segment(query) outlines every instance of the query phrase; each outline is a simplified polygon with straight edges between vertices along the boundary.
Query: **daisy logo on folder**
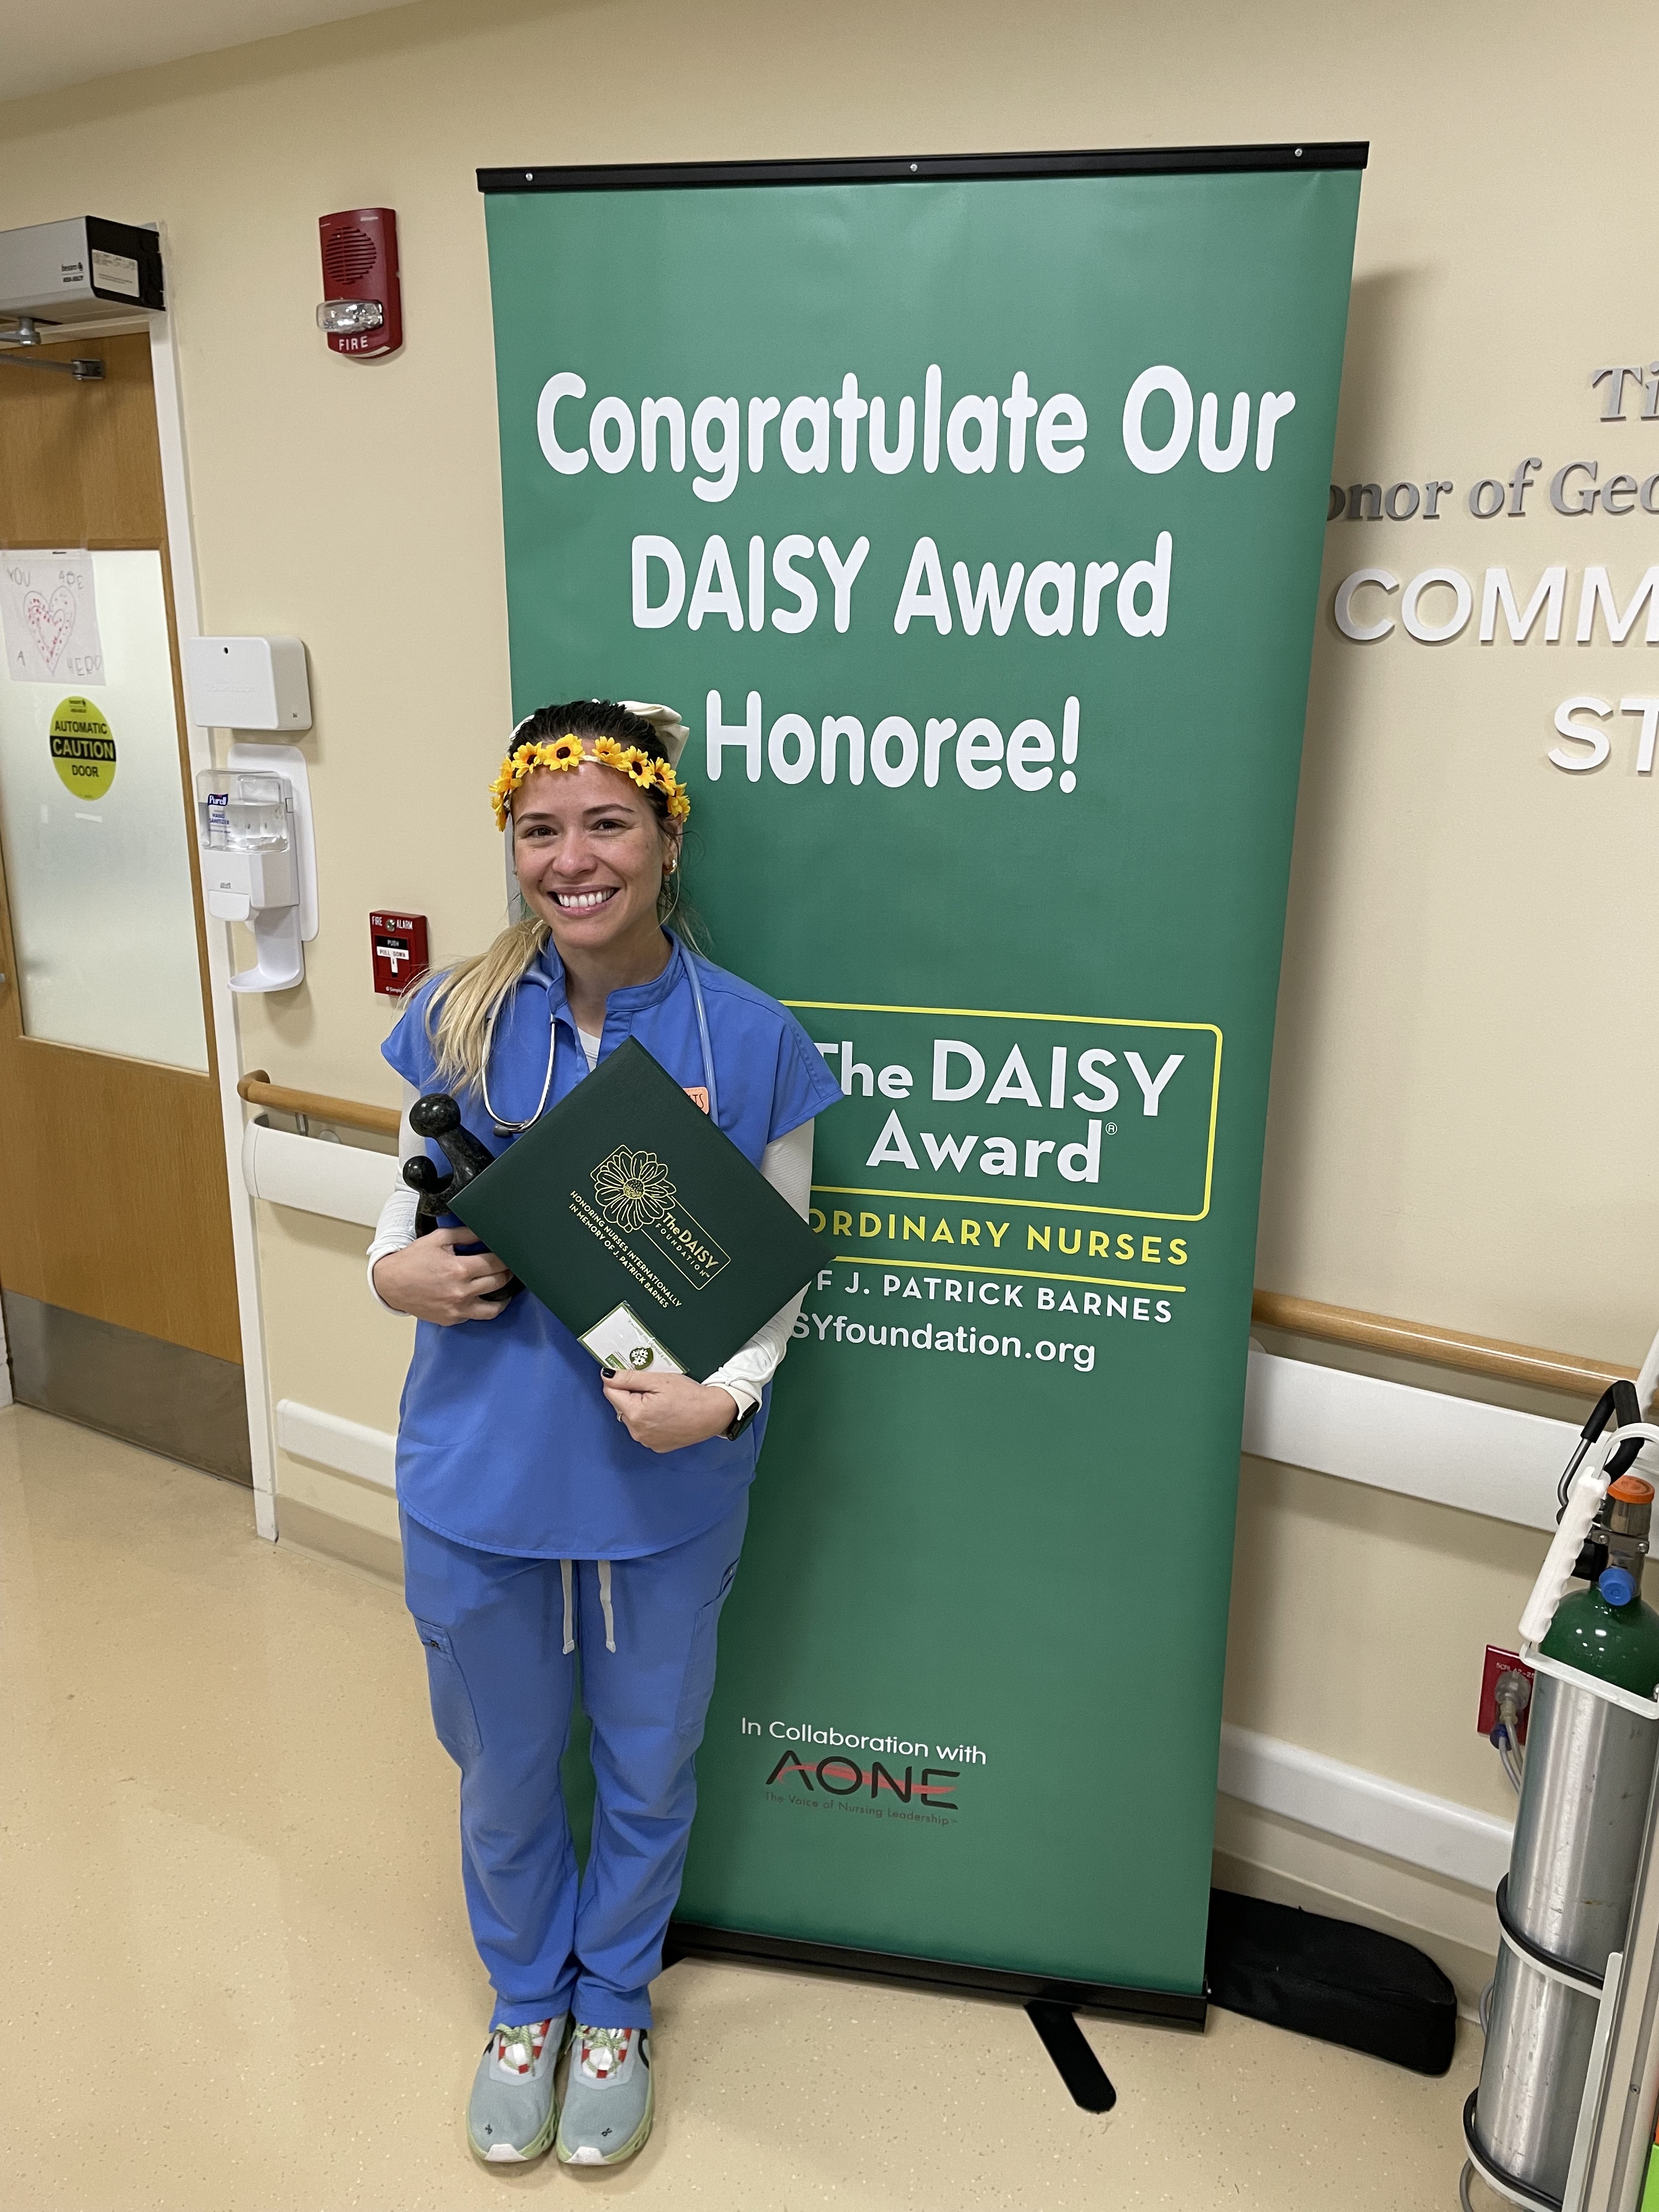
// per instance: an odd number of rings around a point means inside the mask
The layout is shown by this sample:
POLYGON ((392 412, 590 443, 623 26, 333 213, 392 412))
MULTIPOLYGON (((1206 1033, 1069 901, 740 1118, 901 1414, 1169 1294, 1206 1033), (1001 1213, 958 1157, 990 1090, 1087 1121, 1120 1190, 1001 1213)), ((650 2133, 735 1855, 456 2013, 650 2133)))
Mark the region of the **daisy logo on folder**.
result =
POLYGON ((601 1212, 619 1226, 630 1230, 664 1225, 672 1218, 677 1192, 665 1164, 653 1153, 620 1148, 592 1171, 595 1199, 601 1212))
POLYGON ((728 1264, 729 1255, 694 1217, 678 1203, 676 1188, 665 1163, 652 1151, 621 1146, 590 1171, 596 1207, 600 1217, 629 1237, 643 1236, 695 1290, 704 1290, 728 1264))

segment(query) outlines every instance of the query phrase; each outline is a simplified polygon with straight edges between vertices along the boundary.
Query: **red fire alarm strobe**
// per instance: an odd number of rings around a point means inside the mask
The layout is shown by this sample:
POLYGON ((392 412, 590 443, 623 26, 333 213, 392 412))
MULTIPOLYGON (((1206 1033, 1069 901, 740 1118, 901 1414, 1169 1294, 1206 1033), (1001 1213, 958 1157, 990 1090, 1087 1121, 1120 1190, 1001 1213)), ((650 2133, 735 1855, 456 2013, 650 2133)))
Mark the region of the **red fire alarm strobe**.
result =
POLYGON ((374 992, 396 997, 404 992, 428 969, 428 923, 424 915, 376 911, 369 915, 374 992))
POLYGON ((395 211, 380 208, 337 212, 319 218, 325 298, 317 311, 317 319, 331 350, 367 359, 398 350, 403 340, 395 211))

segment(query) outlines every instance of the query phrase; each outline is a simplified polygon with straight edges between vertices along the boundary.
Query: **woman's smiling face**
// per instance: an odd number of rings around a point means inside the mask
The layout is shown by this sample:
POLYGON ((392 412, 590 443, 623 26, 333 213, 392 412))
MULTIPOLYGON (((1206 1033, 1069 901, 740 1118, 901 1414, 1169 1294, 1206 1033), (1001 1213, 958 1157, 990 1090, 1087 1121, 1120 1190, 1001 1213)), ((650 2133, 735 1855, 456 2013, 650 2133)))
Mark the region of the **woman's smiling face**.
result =
POLYGON ((536 771, 520 786, 513 800, 514 867, 524 897, 533 911, 547 921, 562 959, 619 948, 636 938, 642 941, 659 928, 658 902, 665 868, 678 853, 679 834, 623 773, 587 759, 579 769, 536 771))

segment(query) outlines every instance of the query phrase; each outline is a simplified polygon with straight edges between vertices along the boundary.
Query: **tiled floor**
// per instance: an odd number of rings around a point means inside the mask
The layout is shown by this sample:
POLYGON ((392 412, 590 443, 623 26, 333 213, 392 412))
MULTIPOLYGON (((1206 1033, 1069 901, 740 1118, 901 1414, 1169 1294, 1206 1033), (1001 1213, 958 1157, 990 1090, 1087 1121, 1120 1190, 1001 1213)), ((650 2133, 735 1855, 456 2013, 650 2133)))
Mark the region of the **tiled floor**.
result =
POLYGON ((489 1996, 466 1936, 455 1865, 453 1770, 429 1732, 419 1653, 392 1588, 253 1537, 248 1493, 43 1416, 0 1412, 0 1532, 5 1571, 5 1964, 0 1993, 5 2133, 3 2201, 11 2212, 453 2212, 526 2196, 737 2212, 804 2212, 815 2206, 1089 2212, 1157 2207, 1252 2212, 1455 2207, 1460 2108, 1478 2068, 1479 2039, 1465 2027, 1452 2075, 1435 2082, 1215 2012, 1203 2037, 1085 2022, 1121 2097, 1106 2119, 1074 2107, 1018 2009, 756 1970, 683 1963, 658 1984, 659 2124, 644 2154, 616 2174, 480 2169, 465 2146, 460 2104, 483 2035, 489 1996))

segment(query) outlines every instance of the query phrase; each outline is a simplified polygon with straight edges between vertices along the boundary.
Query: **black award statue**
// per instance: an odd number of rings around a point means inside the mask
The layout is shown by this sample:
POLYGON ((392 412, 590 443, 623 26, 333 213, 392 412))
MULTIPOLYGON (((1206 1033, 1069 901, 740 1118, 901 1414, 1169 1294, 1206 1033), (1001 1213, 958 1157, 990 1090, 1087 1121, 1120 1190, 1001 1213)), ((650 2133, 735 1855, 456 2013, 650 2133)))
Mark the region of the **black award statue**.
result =
MULTIPOLYGON (((434 1231, 453 1195, 471 1182, 493 1162, 486 1147, 464 1127, 454 1097, 440 1092, 421 1097, 409 1110, 410 1125, 417 1135, 436 1142, 450 1163, 452 1172, 445 1177, 427 1155, 417 1156, 404 1162, 401 1173, 406 1184, 418 1194, 415 1233, 418 1237, 434 1231)), ((489 1301, 505 1304, 525 1287, 514 1274, 501 1289, 483 1295, 489 1301)))

